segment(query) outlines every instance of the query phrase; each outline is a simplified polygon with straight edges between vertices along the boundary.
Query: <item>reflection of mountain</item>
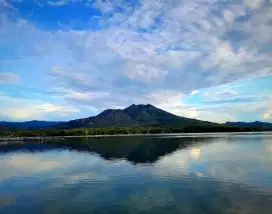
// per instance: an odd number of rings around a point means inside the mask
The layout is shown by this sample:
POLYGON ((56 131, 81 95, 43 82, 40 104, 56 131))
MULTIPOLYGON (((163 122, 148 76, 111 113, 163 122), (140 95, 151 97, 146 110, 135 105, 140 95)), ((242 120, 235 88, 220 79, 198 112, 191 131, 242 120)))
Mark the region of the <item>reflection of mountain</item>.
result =
POLYGON ((52 142, 49 144, 12 144, 4 145, 0 146, 0 153, 6 153, 11 152, 17 150, 22 150, 30 152, 36 152, 63 148, 71 150, 75 150, 81 152, 87 152, 99 154, 102 158, 110 160, 115 159, 125 159, 133 163, 152 163, 156 161, 163 156, 173 152, 178 149, 182 148, 203 142, 208 142, 212 140, 209 138, 171 138, 137 137, 115 137, 107 138, 101 137, 103 138, 73 138, 62 141, 56 142, 52 142))

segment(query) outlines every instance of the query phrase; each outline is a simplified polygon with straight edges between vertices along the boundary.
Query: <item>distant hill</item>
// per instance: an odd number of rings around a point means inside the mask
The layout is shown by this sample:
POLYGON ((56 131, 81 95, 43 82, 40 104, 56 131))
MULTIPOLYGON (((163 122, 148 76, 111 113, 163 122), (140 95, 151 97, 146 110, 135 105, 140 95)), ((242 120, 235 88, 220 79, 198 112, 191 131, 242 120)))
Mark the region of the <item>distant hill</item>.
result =
POLYGON ((126 126, 149 125, 198 125, 202 126, 213 125, 219 125, 214 123, 183 117, 178 116, 165 111, 154 106, 149 104, 147 105, 136 105, 134 104, 122 110, 120 109, 109 109, 104 111, 97 116, 80 119, 72 120, 65 123, 59 124, 55 127, 62 128, 70 128, 93 127, 109 127, 126 126))
POLYGON ((0 122, 0 127, 1 129, 5 128, 12 129, 35 129, 46 128, 50 127, 55 126, 58 124, 62 123, 64 122, 54 122, 42 121, 32 120, 34 121, 18 122, 3 122, 5 121, 0 122))
POLYGON ((253 122, 227 122, 224 124, 229 125, 230 125, 238 127, 243 127, 258 128, 272 128, 272 123, 263 122, 257 121, 253 122))

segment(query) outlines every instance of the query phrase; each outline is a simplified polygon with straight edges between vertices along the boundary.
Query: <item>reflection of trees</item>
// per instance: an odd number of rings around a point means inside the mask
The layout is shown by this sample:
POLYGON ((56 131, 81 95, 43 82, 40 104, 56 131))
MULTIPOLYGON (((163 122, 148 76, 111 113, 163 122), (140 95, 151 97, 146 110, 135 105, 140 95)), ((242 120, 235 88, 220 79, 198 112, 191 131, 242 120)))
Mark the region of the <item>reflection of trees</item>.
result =
POLYGON ((56 141, 45 144, 7 144, 1 148, 0 152, 11 152, 15 150, 26 150, 31 152, 49 150, 47 149, 62 148, 83 152, 87 152, 96 153, 105 159, 111 160, 112 159, 125 159, 133 163, 152 163, 156 161, 161 157, 180 149, 197 144, 202 143, 207 143, 213 140, 210 138, 184 138, 186 137, 178 138, 170 138, 148 137, 102 137, 100 138, 71 138, 64 141, 56 141))

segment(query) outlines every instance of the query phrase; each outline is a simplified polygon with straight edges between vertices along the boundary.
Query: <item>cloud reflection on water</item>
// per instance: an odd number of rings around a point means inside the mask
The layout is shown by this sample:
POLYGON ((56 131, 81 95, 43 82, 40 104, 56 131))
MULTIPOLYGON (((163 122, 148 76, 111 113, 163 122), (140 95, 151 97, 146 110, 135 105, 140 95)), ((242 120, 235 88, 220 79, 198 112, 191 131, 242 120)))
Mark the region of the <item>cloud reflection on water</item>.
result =
POLYGON ((243 214, 254 213, 270 214, 271 206, 269 202, 271 194, 271 160, 264 155, 264 150, 270 147, 269 139, 261 142, 259 138, 219 138, 209 139, 207 143, 201 141, 197 142, 192 139, 165 139, 161 141, 157 139, 150 139, 153 141, 143 141, 139 138, 135 138, 135 142, 126 140, 120 144, 120 138, 116 138, 116 142, 112 139, 105 142, 101 139, 86 142, 89 150, 84 148, 62 149, 58 148, 41 152, 10 152, 0 156, 0 190, 4 193, 14 193, 18 199, 18 203, 9 205, 20 207, 20 202, 32 209, 33 207, 25 202, 31 200, 35 203, 39 204, 45 213, 68 213, 72 211, 79 213, 89 212, 98 213, 125 213, 130 209, 134 214, 143 212, 157 213, 198 213, 243 214), (162 154, 161 149, 170 151, 162 154), (17 189, 28 190, 18 192, 17 189))

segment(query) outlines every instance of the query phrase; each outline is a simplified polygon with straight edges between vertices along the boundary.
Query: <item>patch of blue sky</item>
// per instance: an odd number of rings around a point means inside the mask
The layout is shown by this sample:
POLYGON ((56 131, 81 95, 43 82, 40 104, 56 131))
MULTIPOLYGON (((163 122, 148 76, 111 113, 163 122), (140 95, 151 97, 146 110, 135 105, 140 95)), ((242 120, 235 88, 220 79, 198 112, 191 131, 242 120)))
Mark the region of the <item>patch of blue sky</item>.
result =
MULTIPOLYGON (((256 111, 255 114, 251 114, 247 113, 249 112, 236 110, 236 113, 235 110, 233 110, 232 113, 233 117, 236 118, 237 121, 250 122, 259 121, 263 121, 263 117, 259 116, 256 111)), ((259 109, 258 111, 260 111, 259 109)))
POLYGON ((99 28, 98 21, 97 17, 102 15, 99 9, 93 7, 89 7, 84 3, 80 2, 74 2, 58 6, 47 4, 38 4, 33 1, 24 1, 23 3, 19 2, 14 2, 13 5, 18 11, 18 16, 26 20, 42 29, 49 31, 54 31, 60 29, 64 29, 64 31, 67 27, 70 29, 78 30, 89 29, 94 29, 99 28))
POLYGON ((1 70, 5 70, 18 75, 20 80, 18 83, 19 84, 23 84, 26 82, 28 82, 28 86, 32 87, 39 86, 39 87, 43 85, 44 77, 43 72, 41 69, 41 68, 37 62, 42 62, 38 60, 40 59, 38 58, 33 58, 35 59, 29 58, 28 60, 26 59, 18 60, 16 61, 16 65, 10 66, 12 64, 10 63, 2 66, 1 70))
POLYGON ((271 53, 272 51, 272 43, 268 44, 266 44, 262 46, 259 50, 261 51, 259 52, 266 53, 271 53))
POLYGON ((1 95, 3 95, 15 98, 29 99, 33 99, 39 100, 42 96, 42 100, 45 101, 58 101, 60 100, 59 97, 55 97, 47 90, 40 87, 34 87, 36 88, 29 86, 15 85, 9 86, 11 85, 1 85, 0 90, 1 88, 1 95))
POLYGON ((262 77, 248 78, 243 80, 237 81, 232 84, 228 84, 229 87, 238 90, 240 94, 244 94, 257 95, 267 94, 272 92, 272 77, 271 75, 269 76, 262 77))
POLYGON ((247 13, 244 13, 246 14, 240 16, 236 18, 236 20, 239 24, 240 21, 240 23, 248 21, 253 15, 254 13, 251 12, 253 11, 247 11, 247 13))
POLYGON ((185 95, 182 100, 187 104, 194 105, 210 105, 236 103, 256 102, 261 100, 266 97, 269 99, 269 94, 271 97, 272 86, 271 84, 272 80, 272 76, 267 76, 263 77, 248 78, 243 80, 236 81, 232 83, 221 85, 216 87, 212 87, 199 90, 198 93, 185 95))
MULTIPOLYGON (((44 3, 32 1, 16 1, 12 2, 12 5, 18 12, 17 16, 24 19, 37 26, 41 29, 49 31, 64 30, 92 30, 94 31, 109 27, 109 23, 106 21, 117 13, 122 14, 127 16, 132 14, 134 10, 140 6, 140 2, 137 0, 130 0, 121 5, 111 5, 114 7, 103 12, 103 8, 100 8, 95 5, 96 1, 68 1, 65 3, 57 5, 58 1, 49 1, 52 3, 44 3), (105 21, 104 25, 101 24, 101 20, 105 21)), ((155 28, 160 21, 159 17, 151 28, 155 28)), ((148 31, 150 29, 139 29, 148 31)))
POLYGON ((193 161, 193 162, 188 164, 187 169, 188 173, 192 173, 197 175, 198 176, 206 175, 204 174, 208 171, 209 165, 205 162, 204 162, 197 160, 199 161, 193 161))
POLYGON ((199 90, 201 91, 195 94, 190 94, 183 97, 182 100, 185 104, 191 105, 195 105, 200 104, 203 100, 203 94, 205 90, 199 90))
POLYGON ((242 42, 248 39, 249 39, 249 35, 245 32, 240 30, 234 29, 233 30, 227 31, 225 35, 221 38, 224 40, 229 42, 235 52, 237 53, 240 47, 240 42, 242 42))

